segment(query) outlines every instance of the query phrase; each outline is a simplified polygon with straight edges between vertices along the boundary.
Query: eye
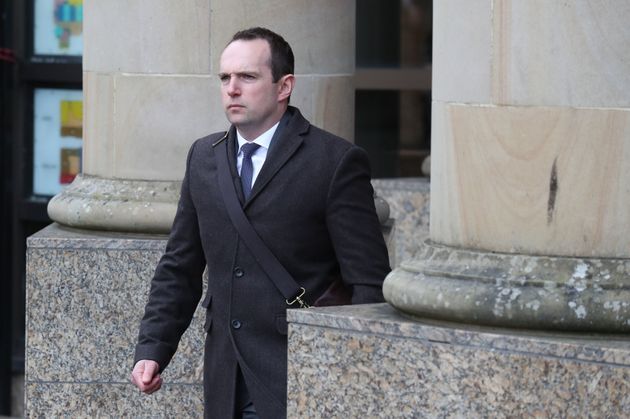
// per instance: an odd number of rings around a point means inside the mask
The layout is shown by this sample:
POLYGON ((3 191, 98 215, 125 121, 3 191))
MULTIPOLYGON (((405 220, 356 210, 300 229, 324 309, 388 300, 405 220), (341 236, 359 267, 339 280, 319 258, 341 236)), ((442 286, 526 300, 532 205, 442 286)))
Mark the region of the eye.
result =
POLYGON ((230 78, 230 76, 226 74, 220 74, 219 77, 220 81, 224 84, 229 82, 230 78))
POLYGON ((256 77, 254 75, 250 74, 243 74, 242 73, 241 78, 246 81, 251 81, 255 80, 256 77))

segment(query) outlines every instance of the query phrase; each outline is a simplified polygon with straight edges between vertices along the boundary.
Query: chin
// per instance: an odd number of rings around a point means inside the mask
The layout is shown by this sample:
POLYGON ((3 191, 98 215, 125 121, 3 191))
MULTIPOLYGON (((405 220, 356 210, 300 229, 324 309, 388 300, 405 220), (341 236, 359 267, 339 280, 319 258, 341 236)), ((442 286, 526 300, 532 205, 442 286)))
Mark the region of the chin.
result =
POLYGON ((233 124, 235 124, 243 121, 244 117, 240 114, 227 111, 226 114, 226 116, 229 122, 233 124))

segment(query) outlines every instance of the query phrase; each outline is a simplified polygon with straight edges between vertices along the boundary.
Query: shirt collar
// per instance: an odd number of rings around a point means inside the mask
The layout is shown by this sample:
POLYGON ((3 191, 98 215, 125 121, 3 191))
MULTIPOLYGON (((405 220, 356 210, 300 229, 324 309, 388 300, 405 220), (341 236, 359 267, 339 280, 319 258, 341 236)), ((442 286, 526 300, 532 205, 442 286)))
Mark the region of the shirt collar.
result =
MULTIPOLYGON (((265 132, 251 142, 258 144, 265 149, 269 149, 271 141, 276 130, 280 122, 278 122, 265 132)), ((239 153, 243 144, 249 142, 241 136, 242 135, 236 130, 239 149, 239 153)))

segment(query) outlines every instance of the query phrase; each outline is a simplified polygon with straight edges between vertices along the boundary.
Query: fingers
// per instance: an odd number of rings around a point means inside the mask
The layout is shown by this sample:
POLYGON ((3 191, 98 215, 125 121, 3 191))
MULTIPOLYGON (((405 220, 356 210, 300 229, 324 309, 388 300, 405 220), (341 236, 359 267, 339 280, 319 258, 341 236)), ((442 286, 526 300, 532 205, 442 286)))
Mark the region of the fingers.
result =
POLYGON ((142 381, 146 386, 153 381, 155 376, 159 376, 158 372, 159 372, 158 364, 154 361, 144 361, 144 370, 142 374, 142 381))
POLYGON ((136 363, 131 375, 131 381, 140 391, 146 394, 150 394, 160 389, 163 381, 159 373, 159 366, 155 361, 149 360, 141 360, 136 363))
POLYGON ((145 385, 145 389, 141 391, 146 394, 151 394, 157 391, 161 388, 163 381, 160 375, 156 375, 150 383, 145 385))

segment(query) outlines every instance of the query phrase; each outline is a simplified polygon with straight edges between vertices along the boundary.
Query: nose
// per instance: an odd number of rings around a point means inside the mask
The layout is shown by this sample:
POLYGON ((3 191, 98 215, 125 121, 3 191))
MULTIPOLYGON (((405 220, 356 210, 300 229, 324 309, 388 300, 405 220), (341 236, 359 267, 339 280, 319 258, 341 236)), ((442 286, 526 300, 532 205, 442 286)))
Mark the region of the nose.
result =
POLYGON ((240 89, 238 85, 238 82, 236 77, 230 77, 229 81, 227 82, 226 89, 228 95, 231 96, 236 96, 240 94, 240 89))

